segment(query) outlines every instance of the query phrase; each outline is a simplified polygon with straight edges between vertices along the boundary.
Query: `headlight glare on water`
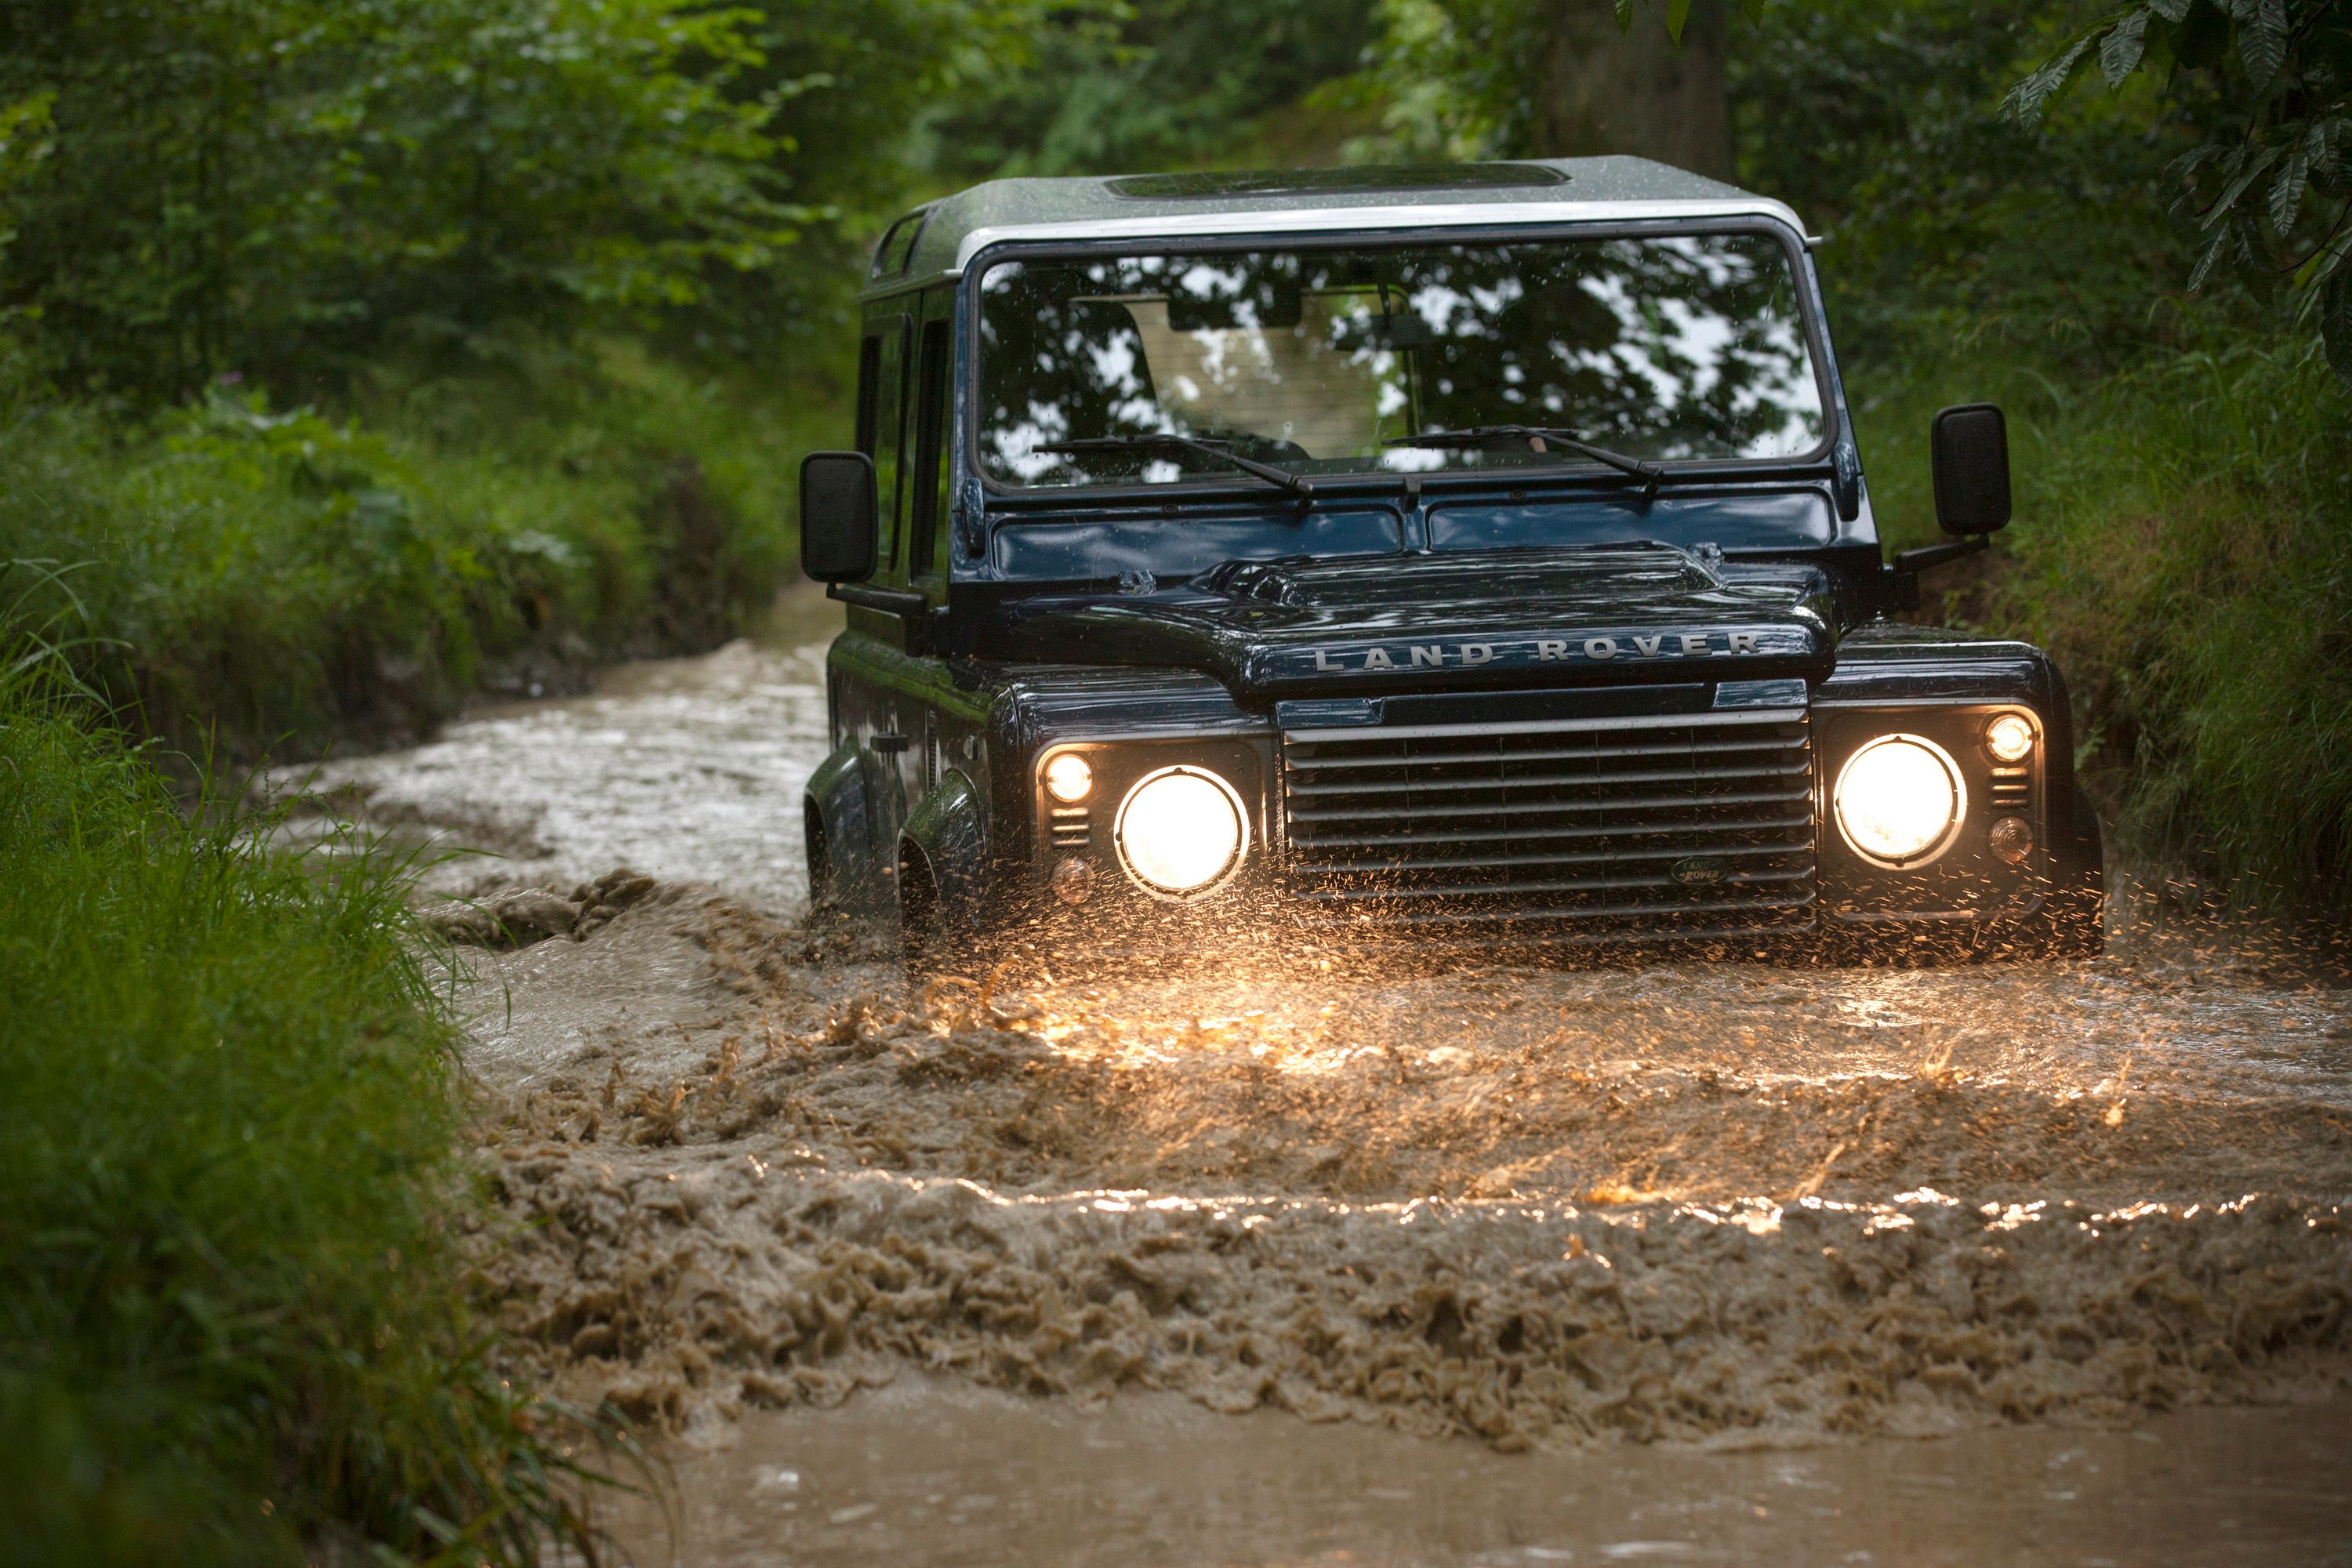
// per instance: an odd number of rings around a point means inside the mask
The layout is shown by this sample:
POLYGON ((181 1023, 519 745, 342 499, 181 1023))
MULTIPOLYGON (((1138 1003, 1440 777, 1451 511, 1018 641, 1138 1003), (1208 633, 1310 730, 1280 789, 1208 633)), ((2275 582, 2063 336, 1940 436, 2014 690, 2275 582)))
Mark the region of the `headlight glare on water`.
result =
POLYGON ((1888 867, 1914 866, 1936 855, 1949 842, 1965 810, 1965 793, 1957 766, 1939 745, 1916 735, 1893 734, 1871 741, 1849 759, 1838 776, 1833 801, 1834 815, 1847 843, 1866 858, 1888 867))
POLYGON ((1129 791, 1119 809, 1114 834, 1120 858, 1131 876, 1148 890, 1169 898, 1192 897, 1213 888, 1234 868, 1247 850, 1247 819, 1238 795, 1223 778, 1204 769, 1176 765, 1148 775, 1129 791))

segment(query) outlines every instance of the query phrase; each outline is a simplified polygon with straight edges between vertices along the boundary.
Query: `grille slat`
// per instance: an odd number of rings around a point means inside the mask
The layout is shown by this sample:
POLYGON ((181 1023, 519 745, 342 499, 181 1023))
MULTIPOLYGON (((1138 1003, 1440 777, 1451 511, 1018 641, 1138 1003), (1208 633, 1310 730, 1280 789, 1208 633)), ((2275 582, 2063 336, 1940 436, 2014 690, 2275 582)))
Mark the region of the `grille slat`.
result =
MULTIPOLYGON (((1403 781, 1338 782, 1291 784, 1290 793, 1295 796, 1523 790, 1577 785, 1709 782, 1733 778, 1776 779, 1804 775, 1802 769, 1747 769, 1714 771, 1691 769, 1579 773, 1506 774, 1500 777, 1442 777, 1403 781)), ((1504 757, 1486 761, 1518 762, 1518 757, 1504 757)), ((1417 768, 1419 759, 1398 759, 1417 768)))
POLYGON ((1800 926, 1810 920, 1813 895, 1812 769, 1808 711, 1786 708, 1510 722, 1423 723, 1284 731, 1283 768, 1287 887, 1305 907, 1408 923, 1538 922, 1626 934, 1699 934, 1800 926))

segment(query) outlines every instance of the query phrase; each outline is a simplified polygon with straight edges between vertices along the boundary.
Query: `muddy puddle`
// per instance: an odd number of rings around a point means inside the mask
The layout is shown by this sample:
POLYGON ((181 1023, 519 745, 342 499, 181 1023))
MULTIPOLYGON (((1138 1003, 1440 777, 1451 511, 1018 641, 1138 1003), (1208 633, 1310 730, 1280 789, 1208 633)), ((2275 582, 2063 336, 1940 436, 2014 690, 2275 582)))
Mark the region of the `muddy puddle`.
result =
POLYGON ((1832 1561, 2338 1561, 2352 1468, 2323 1462, 2352 1432, 2352 990, 2291 942, 2134 929, 2095 963, 1894 972, 1674 963, 1577 972, 1495 964, 1339 975, 1234 963, 975 975, 908 994, 877 931, 811 922, 799 902, 797 789, 822 751, 821 652, 803 603, 766 640, 618 675, 593 696, 486 712, 418 751, 341 765, 341 799, 422 840, 504 847, 509 859, 449 862, 443 888, 543 887, 551 937, 515 951, 465 950, 485 1153, 503 1216, 481 1255, 538 1373, 672 1436, 693 1561, 1602 1562, 1706 1553, 1832 1561), (2193 1501, 2195 1552, 2159 1550, 2162 1499, 2193 1501))

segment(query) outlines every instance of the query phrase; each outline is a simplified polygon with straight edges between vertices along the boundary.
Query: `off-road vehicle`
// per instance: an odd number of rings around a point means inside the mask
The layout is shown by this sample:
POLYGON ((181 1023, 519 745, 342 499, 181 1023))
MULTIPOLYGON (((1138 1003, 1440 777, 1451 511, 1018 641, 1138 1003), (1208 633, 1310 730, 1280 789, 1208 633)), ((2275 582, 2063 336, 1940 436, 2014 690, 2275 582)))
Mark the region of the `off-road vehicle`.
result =
POLYGON ((879 241, 864 296, 855 451, 812 454, 803 468, 803 566, 849 607, 828 666, 833 749, 804 795, 812 896, 898 916, 913 955, 953 962, 991 941, 1188 945, 1234 938, 1325 952, 1383 943, 1653 943, 2044 956, 2098 947, 2099 825, 2075 784, 2069 702, 2053 661, 2023 642, 1901 623, 1924 568, 1981 547, 2011 514, 2005 424, 1989 405, 1945 409, 1927 435, 1943 542, 1885 561, 1804 228, 1782 204, 1642 159, 1601 158, 1417 168, 991 182, 907 214, 879 241))

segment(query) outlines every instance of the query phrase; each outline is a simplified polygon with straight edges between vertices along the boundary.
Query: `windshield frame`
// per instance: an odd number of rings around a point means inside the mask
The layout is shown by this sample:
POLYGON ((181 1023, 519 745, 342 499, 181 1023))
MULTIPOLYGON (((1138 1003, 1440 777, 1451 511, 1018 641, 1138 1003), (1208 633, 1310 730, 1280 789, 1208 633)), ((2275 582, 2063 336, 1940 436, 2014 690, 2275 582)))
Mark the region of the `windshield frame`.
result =
MULTIPOLYGON (((1407 249, 1435 245, 1511 244, 1731 235, 1761 236, 1780 246, 1789 264, 1808 356, 1823 416, 1822 442, 1804 453, 1764 458, 1659 459, 1668 486, 1682 479, 1815 479, 1832 470, 1849 429, 1805 238, 1771 216, 1741 215, 1693 219, 1578 220, 1558 223, 1169 236, 1108 236, 1098 240, 1045 242, 1009 240, 988 246, 971 257, 958 282, 963 361, 956 447, 961 479, 976 480, 988 499, 1024 509, 1066 501, 1085 505, 1167 503, 1178 498, 1255 497, 1296 507, 1296 499, 1244 474, 1204 473, 1156 483, 1122 480, 1046 486, 1010 484, 990 474, 981 462, 982 279, 991 268, 1011 262, 1086 261, 1118 256, 1243 254, 1283 250, 1407 249)), ((1416 490, 1623 489, 1627 477, 1604 466, 1580 460, 1499 470, 1481 468, 1307 474, 1318 496, 1361 498, 1416 490)))

